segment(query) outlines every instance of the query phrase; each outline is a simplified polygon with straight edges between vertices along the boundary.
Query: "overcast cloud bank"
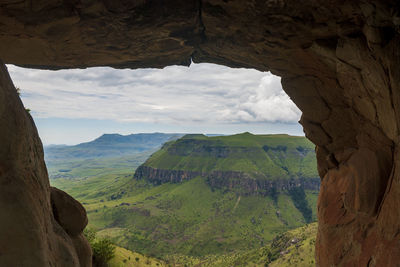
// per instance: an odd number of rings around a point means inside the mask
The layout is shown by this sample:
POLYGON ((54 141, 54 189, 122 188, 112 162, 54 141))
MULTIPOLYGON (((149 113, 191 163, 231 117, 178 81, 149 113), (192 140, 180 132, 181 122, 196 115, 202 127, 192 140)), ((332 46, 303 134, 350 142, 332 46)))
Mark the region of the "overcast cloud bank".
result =
POLYGON ((162 123, 167 124, 204 123, 221 124, 273 122, 294 123, 298 121, 301 113, 281 88, 280 78, 271 74, 249 69, 235 69, 213 64, 193 64, 189 67, 171 66, 161 69, 118 70, 107 67, 54 71, 25 69, 10 65, 7 65, 16 86, 21 88, 21 96, 26 107, 32 110, 33 117, 38 118, 99 119, 132 122, 162 123))

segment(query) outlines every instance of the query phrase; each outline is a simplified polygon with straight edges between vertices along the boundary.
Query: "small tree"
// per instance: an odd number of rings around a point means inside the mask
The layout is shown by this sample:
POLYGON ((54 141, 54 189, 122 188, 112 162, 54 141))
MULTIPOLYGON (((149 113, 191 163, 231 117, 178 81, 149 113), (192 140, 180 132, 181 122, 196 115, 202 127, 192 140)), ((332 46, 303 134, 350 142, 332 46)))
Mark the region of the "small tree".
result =
POLYGON ((98 264, 98 266, 107 266, 107 264, 115 255, 115 247, 111 240, 104 238, 100 238, 92 245, 93 253, 93 258, 94 262, 98 264))
POLYGON ((99 238, 96 236, 96 232, 92 229, 85 229, 84 234, 88 241, 92 249, 93 253, 92 260, 93 258, 93 266, 102 267, 108 266, 108 262, 115 256, 115 246, 110 239, 106 238, 99 238))

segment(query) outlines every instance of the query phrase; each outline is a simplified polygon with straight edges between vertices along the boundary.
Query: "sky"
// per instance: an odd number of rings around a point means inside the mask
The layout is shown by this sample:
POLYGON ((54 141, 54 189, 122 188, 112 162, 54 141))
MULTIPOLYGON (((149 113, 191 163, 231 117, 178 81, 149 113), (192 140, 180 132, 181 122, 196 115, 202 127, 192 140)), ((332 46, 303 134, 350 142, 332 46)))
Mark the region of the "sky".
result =
POLYGON ((190 67, 180 66, 170 66, 163 69, 116 69, 105 67, 53 71, 28 69, 7 65, 15 86, 20 88, 21 98, 26 108, 30 109, 44 145, 55 144, 66 144, 71 145, 92 140, 105 133, 117 133, 124 134, 152 132, 232 134, 248 131, 257 134, 287 133, 293 135, 304 135, 301 127, 298 123, 301 113, 295 105, 282 89, 279 77, 275 76, 268 72, 260 72, 252 69, 232 68, 208 63, 196 64, 192 63, 190 67))

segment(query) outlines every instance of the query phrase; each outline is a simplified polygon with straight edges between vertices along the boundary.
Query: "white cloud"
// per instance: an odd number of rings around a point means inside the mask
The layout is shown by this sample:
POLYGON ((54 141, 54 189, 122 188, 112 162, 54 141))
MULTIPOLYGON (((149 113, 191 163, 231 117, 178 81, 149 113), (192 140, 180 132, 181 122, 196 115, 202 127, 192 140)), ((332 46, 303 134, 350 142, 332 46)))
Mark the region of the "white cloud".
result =
POLYGON ((8 68, 16 86, 21 88, 22 98, 26 107, 32 110, 33 116, 37 118, 80 118, 135 122, 145 122, 169 124, 202 123, 219 123, 223 124, 236 123, 248 123, 279 122, 290 123, 297 122, 300 116, 300 112, 281 88, 280 78, 271 74, 249 69, 234 69, 212 64, 192 64, 190 68, 179 66, 172 66, 161 69, 116 70, 108 67, 54 71, 25 69, 9 65, 8 68))

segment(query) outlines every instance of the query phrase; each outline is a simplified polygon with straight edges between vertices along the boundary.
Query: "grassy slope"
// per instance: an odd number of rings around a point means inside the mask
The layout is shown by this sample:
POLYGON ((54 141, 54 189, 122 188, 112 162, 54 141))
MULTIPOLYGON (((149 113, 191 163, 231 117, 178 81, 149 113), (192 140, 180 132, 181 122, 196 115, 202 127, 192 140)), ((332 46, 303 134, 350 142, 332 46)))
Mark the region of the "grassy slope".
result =
POLYGON ((153 154, 145 163, 146 166, 162 169, 187 170, 194 171, 210 172, 214 170, 247 172, 256 176, 260 174, 266 174, 268 178, 311 177, 318 177, 315 158, 314 145, 304 137, 300 137, 285 135, 253 135, 249 133, 245 133, 229 136, 223 136, 209 137, 202 135, 187 135, 180 139, 165 144, 162 149, 153 154), (228 157, 217 157, 211 152, 198 153, 206 147, 210 149, 217 148, 223 148, 231 152, 228 157), (171 150, 176 151, 180 153, 172 153, 171 150), (264 147, 268 147, 266 152, 264 147))
POLYGON ((296 238, 300 241, 297 243, 292 243, 284 249, 282 255, 277 259, 270 264, 269 267, 289 267, 293 266, 300 267, 310 267, 315 266, 315 245, 317 230, 317 223, 315 223, 290 231, 286 235, 291 239, 296 238))
MULTIPOLYGON (((223 193, 218 190, 212 191, 201 177, 179 184, 165 184, 158 186, 149 185, 142 181, 134 181, 128 174, 121 173, 88 178, 81 180, 68 180, 60 179, 52 180, 52 184, 68 192, 83 203, 88 212, 90 226, 100 231, 98 235, 109 236, 119 245, 144 254, 159 257, 163 257, 177 252, 184 255, 201 256, 212 254, 222 254, 245 249, 258 248, 272 240, 276 234, 283 232, 289 229, 301 226, 305 223, 301 213, 295 208, 290 197, 285 194, 279 194, 277 206, 271 198, 258 196, 241 196, 239 201, 237 195, 233 193, 223 193), (279 209, 280 215, 276 214, 279 209)), ((311 205, 315 207, 316 198, 312 191, 306 194, 311 201, 311 205)))
POLYGON ((109 267, 163 267, 168 266, 163 261, 149 257, 147 257, 143 255, 117 246, 115 252, 115 256, 109 263, 109 267))
POLYGON ((317 229, 317 223, 313 223, 289 231, 277 236, 274 241, 263 247, 242 252, 236 252, 219 255, 212 255, 202 258, 178 255, 170 255, 166 257, 166 261, 163 261, 145 256, 119 247, 116 250, 116 256, 111 262, 110 267, 135 266, 139 267, 144 266, 179 266, 228 267, 234 266, 237 267, 245 266, 250 267, 262 267, 266 266, 273 267, 289 267, 293 266, 300 267, 310 267, 315 266, 315 244, 317 229))
MULTIPOLYGON (((119 245, 144 254, 166 259, 173 263, 183 258, 188 265, 202 263, 211 266, 225 266, 210 263, 236 259, 253 251, 256 255, 251 256, 260 259, 267 251, 261 247, 268 243, 278 234, 305 224, 304 217, 295 207, 290 196, 284 193, 280 194, 276 203, 270 197, 254 196, 240 196, 232 192, 224 193, 219 190, 212 190, 201 177, 179 184, 167 183, 156 187, 143 181, 137 181, 132 178, 133 168, 139 165, 141 158, 128 161, 125 157, 112 160, 91 160, 81 161, 71 169, 74 179, 51 179, 52 185, 66 191, 83 203, 88 212, 89 226, 98 230, 100 235, 109 236, 119 245)), ((247 134, 225 137, 211 137, 199 136, 195 138, 212 140, 218 143, 223 140, 225 146, 252 146, 268 156, 270 162, 278 169, 289 164, 291 172, 314 175, 315 169, 307 170, 301 164, 310 163, 307 168, 316 163, 314 157, 309 151, 300 161, 279 156, 282 151, 269 150, 269 155, 262 147, 266 145, 273 148, 284 143, 288 151, 301 147, 313 152, 313 146, 305 138, 282 135, 276 135, 264 137, 247 134)), ((261 162, 259 155, 251 158, 249 159, 235 158, 236 165, 231 162, 221 161, 219 166, 243 168, 250 162, 260 170, 261 162)), ((306 191, 306 197, 313 211, 313 220, 316 220, 315 211, 317 192, 306 191)), ((153 155, 150 161, 158 158, 166 158, 162 150, 153 155)), ((205 162, 199 161, 195 165, 200 166, 205 162)), ((298 156, 298 151, 294 155, 298 156)))
POLYGON ((272 267, 289 267, 293 266, 300 267, 311 267, 315 266, 315 243, 318 223, 312 223, 283 233, 275 237, 274 240, 265 246, 257 249, 252 249, 245 251, 238 251, 221 255, 209 255, 203 258, 173 255, 167 258, 167 262, 175 264, 172 266, 192 266, 215 267, 229 267, 233 266, 238 267, 263 267, 267 266, 272 267))

